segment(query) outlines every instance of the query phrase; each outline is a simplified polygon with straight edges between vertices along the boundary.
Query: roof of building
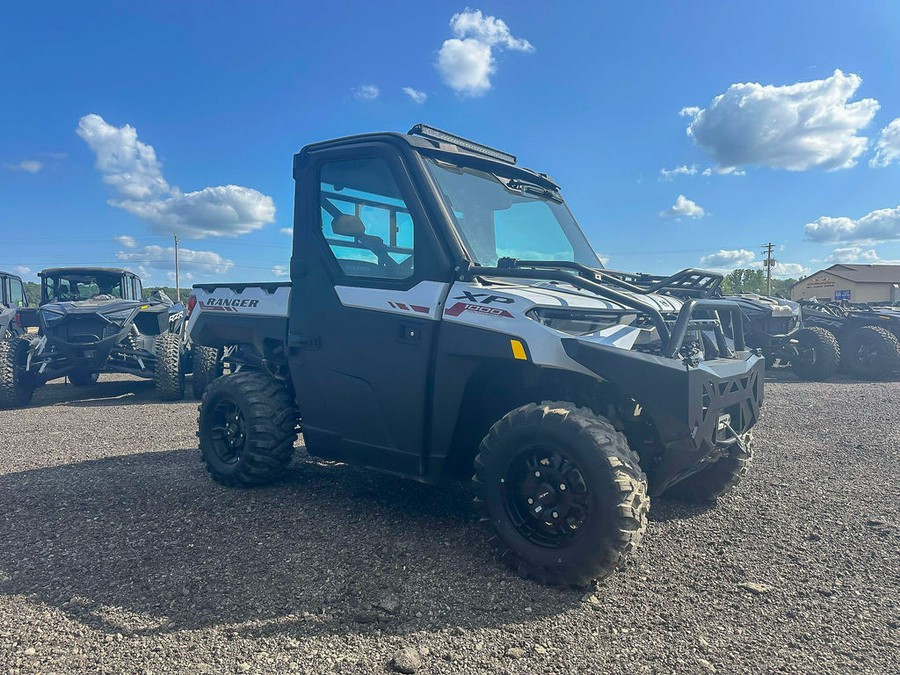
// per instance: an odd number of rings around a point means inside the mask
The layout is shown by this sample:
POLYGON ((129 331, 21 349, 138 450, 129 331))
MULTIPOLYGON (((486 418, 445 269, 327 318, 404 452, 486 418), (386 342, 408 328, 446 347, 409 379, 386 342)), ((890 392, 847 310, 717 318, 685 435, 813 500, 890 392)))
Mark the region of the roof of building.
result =
POLYGON ((798 282, 795 286, 822 273, 827 273, 837 277, 858 283, 900 283, 900 265, 892 264, 848 264, 840 263, 812 274, 798 282))

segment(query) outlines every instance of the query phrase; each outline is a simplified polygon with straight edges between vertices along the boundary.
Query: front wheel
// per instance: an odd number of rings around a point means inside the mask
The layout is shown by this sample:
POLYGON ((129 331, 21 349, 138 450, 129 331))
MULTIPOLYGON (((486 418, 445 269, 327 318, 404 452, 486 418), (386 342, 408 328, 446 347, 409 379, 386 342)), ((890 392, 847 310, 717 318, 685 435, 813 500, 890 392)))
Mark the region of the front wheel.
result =
POLYGON ((800 379, 814 381, 825 381, 834 376, 840 364, 841 358, 841 350, 837 339, 833 333, 821 327, 809 327, 798 330, 794 337, 796 341, 796 353, 790 360, 791 367, 795 375, 800 379))
POLYGON ((182 342, 180 333, 162 333, 156 339, 155 347, 156 361, 154 375, 154 383, 157 394, 162 401, 170 401, 183 399, 185 392, 185 377, 181 362, 182 342))
POLYGON ((848 336, 844 356, 846 368, 854 375, 862 379, 879 380, 888 378, 900 370, 900 341, 888 330, 879 326, 866 325, 857 329, 848 336))
POLYGON ((646 528, 649 503, 646 478, 640 468, 637 455, 629 449, 626 439, 607 420, 569 402, 545 402, 518 407, 495 424, 482 442, 475 463, 476 504, 494 528, 502 559, 519 574, 549 584, 582 586, 609 575, 639 543, 646 528))
POLYGON ((31 339, 28 335, 0 340, 0 406, 5 408, 25 406, 31 401, 36 386, 32 376, 26 369, 28 355, 31 345, 31 339))
POLYGON ((247 487, 271 482, 281 474, 291 459, 297 434, 298 410, 293 398, 284 383, 267 374, 259 372, 241 372, 218 378, 208 385, 199 409, 198 432, 201 455, 207 469, 216 481, 231 487, 247 487))

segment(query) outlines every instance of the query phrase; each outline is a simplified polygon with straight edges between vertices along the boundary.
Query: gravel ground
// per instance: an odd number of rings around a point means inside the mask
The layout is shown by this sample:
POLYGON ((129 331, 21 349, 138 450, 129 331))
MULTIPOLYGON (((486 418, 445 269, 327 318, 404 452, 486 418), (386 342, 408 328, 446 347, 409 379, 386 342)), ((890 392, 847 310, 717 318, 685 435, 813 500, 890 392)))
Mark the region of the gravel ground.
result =
POLYGON ((37 393, 32 408, 0 413, 0 673, 143 672, 213 673, 300 672, 378 673, 401 667, 423 673, 899 672, 900 649, 900 427, 897 423, 900 383, 799 383, 785 374, 768 383, 765 416, 758 429, 757 458, 746 482, 712 509, 655 500, 645 543, 620 572, 589 592, 544 588, 516 578, 499 565, 460 487, 435 488, 299 455, 283 482, 264 489, 237 491, 218 486, 206 475, 195 448, 196 402, 156 403, 150 383, 108 376, 88 390, 53 383, 37 393))

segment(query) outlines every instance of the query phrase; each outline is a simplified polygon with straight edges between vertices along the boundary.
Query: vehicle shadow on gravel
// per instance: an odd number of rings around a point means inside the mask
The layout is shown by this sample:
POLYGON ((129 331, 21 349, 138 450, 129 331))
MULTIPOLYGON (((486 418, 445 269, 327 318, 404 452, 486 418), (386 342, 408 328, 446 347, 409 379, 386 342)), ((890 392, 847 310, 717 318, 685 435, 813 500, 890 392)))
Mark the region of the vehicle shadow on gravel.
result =
POLYGON ((212 627, 254 635, 289 634, 407 633, 418 630, 464 629, 521 622, 567 611, 577 605, 584 591, 547 588, 516 578, 498 562, 483 528, 471 512, 468 497, 460 487, 434 487, 339 464, 319 463, 302 454, 281 483, 264 489, 234 490, 218 486, 206 474, 194 449, 136 454, 2 475, 0 481, 0 595, 22 594, 98 631, 140 635, 212 627))
MULTIPOLYGON (((61 379, 53 381, 35 391, 34 398, 28 407, 35 408, 54 406, 82 407, 87 408, 113 406, 144 405, 152 404, 167 405, 172 404, 159 400, 152 380, 134 379, 120 379, 104 381, 101 375, 101 380, 95 384, 85 387, 76 387, 61 379)), ((185 399, 190 400, 188 392, 185 399)))

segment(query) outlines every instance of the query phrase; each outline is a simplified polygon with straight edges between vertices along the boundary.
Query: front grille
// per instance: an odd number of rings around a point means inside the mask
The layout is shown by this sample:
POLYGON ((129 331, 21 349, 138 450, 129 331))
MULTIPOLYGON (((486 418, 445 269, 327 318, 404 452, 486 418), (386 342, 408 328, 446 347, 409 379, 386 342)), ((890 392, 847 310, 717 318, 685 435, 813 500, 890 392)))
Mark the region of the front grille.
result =
POLYGON ((704 431, 704 437, 715 443, 717 421, 720 416, 726 413, 730 415, 732 428, 742 434, 754 426, 759 417, 759 407, 762 397, 762 381, 758 370, 737 377, 718 380, 708 380, 703 382, 701 392, 701 414, 700 425, 704 431))
POLYGON ((117 334, 119 330, 117 326, 96 315, 72 315, 64 319, 55 332, 68 342, 85 344, 99 341, 117 334))
POLYGON ((782 317, 770 317, 766 323, 766 332, 770 335, 784 335, 788 333, 796 326, 797 318, 793 316, 786 316, 782 317))

